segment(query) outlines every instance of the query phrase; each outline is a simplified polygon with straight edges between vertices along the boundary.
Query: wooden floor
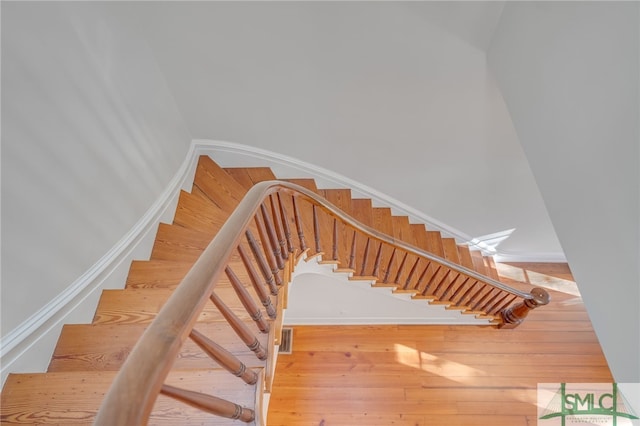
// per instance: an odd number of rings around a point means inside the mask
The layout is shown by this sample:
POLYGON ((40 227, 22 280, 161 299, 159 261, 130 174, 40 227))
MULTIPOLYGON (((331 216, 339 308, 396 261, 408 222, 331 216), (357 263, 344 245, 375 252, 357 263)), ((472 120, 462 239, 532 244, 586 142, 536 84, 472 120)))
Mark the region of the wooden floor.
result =
MULTIPOLYGON (((612 382, 612 377, 580 297, 551 290, 552 303, 531 313, 523 325, 513 330, 498 330, 488 326, 360 326, 294 327, 293 354, 279 356, 267 422, 271 426, 314 425, 472 425, 513 426, 536 425, 536 389, 539 382, 612 382)), ((566 280, 571 274, 555 265, 547 271, 550 282, 556 277, 566 280)), ((539 274, 545 274, 545 265, 535 264, 529 268, 539 274)), ((531 289, 531 284, 520 284, 521 289, 531 289)), ((527 265, 516 265, 526 269, 527 265)))

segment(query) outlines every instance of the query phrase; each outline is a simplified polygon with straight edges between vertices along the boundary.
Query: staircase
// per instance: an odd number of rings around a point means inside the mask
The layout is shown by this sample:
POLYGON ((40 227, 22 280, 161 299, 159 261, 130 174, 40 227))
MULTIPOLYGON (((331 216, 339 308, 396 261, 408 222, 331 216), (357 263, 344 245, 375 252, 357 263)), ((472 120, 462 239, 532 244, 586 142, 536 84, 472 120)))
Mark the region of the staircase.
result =
POLYGON ((527 294, 499 283, 493 259, 417 224, 410 224, 406 216, 393 216, 389 208, 372 207, 371 200, 352 199, 349 189, 318 189, 312 179, 291 179, 279 184, 269 168, 245 168, 223 169, 204 155, 199 160, 191 193, 181 192, 173 224, 160 224, 149 261, 133 261, 124 290, 104 290, 91 324, 71 324, 64 326, 46 373, 9 375, 2 392, 0 419, 3 424, 94 424, 107 425, 143 424, 162 425, 191 424, 264 424, 275 367, 289 285, 296 264, 312 261, 331 266, 336 273, 344 274, 354 281, 371 281, 373 287, 391 288, 394 293, 410 296, 417 303, 440 305, 503 327, 517 326, 532 308, 548 303, 548 296, 539 288, 527 294))

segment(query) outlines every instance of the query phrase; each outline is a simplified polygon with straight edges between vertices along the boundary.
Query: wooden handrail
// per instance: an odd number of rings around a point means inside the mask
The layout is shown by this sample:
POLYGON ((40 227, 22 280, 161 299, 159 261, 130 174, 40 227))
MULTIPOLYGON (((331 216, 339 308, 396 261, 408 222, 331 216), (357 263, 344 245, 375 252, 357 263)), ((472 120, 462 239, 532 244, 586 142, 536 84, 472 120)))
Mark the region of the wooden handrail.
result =
MULTIPOLYGON (((277 237, 277 230, 271 230, 272 235, 270 240, 261 214, 266 212, 263 204, 270 195, 276 193, 291 196, 301 252, 308 250, 303 233, 297 199, 306 201, 323 210, 336 220, 367 236, 367 253, 370 240, 377 240, 379 244, 374 267, 374 276, 378 272, 381 252, 384 243, 394 248, 393 257, 398 249, 404 252, 404 260, 408 253, 428 261, 420 277, 419 282, 433 263, 450 271, 454 271, 466 281, 482 283, 515 296, 509 303, 521 298, 522 302, 502 317, 505 322, 520 322, 529 310, 548 302, 548 297, 538 291, 534 295, 514 289, 465 267, 456 264, 380 232, 355 220, 335 206, 316 194, 298 185, 279 181, 264 181, 253 186, 224 224, 165 304, 133 349, 118 373, 103 401, 94 423, 99 426, 124 425, 145 425, 157 397, 162 390, 167 391, 164 381, 171 368, 182 345, 189 336, 198 317, 208 300, 217 301, 214 292, 215 285, 227 266, 232 255, 246 236, 255 243, 248 228, 255 220, 263 236, 267 255, 281 252, 281 244, 277 237)), ((268 282, 279 278, 277 266, 271 270, 263 259, 259 264, 268 282)), ((290 244, 288 224, 285 219, 282 230, 291 253, 294 246, 290 244)), ((260 357, 266 356, 260 347, 255 350, 260 357)), ((471 291, 471 286, 459 300, 464 300, 471 291)), ((390 268, 388 266, 384 281, 388 279, 390 268)), ((284 207, 281 202, 279 211, 283 215, 284 207)), ((271 282, 271 290, 276 290, 271 282)))

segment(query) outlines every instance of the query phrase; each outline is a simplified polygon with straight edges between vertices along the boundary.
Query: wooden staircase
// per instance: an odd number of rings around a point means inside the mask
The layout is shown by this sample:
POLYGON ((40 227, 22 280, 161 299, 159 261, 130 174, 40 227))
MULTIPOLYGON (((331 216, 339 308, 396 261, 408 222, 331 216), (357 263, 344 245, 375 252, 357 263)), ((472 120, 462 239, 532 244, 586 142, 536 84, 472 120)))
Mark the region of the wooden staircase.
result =
MULTIPOLYGON (((177 355, 163 371, 167 378, 149 392, 159 396, 149 409, 149 424, 175 425, 184 424, 266 424, 264 419, 275 368, 289 281, 297 262, 313 258, 336 265, 336 271, 350 274, 352 280, 374 280, 374 286, 392 286, 396 292, 411 293, 417 303, 443 304, 452 309, 491 320, 498 326, 520 322, 530 309, 545 303, 543 295, 524 295, 494 286, 498 276, 492 259, 420 224, 411 224, 406 216, 393 216, 389 208, 372 207, 371 200, 353 199, 349 189, 318 189, 312 179, 289 179, 292 183, 320 196, 357 221, 388 237, 386 242, 349 225, 321 205, 303 201, 303 195, 287 188, 270 194, 257 212, 258 219, 247 221, 247 239, 239 242, 241 249, 231 252, 225 273, 221 273, 210 298, 189 322, 189 330, 177 340, 184 344, 176 350, 177 355), (461 265, 460 271, 449 268, 448 264, 461 265), (477 275, 489 277, 481 281, 477 275)), ((0 419, 3 424, 92 424, 112 382, 135 346, 157 315, 247 193, 257 183, 277 179, 269 168, 243 168, 223 169, 205 155, 199 160, 191 193, 181 192, 173 224, 160 224, 149 261, 133 261, 124 290, 104 290, 91 324, 65 324, 46 373, 9 375, 2 392, 0 419)), ((102 413, 96 424, 126 424, 102 413)), ((140 396, 134 392, 118 397, 137 401, 140 396)), ((138 369, 155 368, 141 363, 138 369)), ((184 325, 178 321, 169 328, 184 325)))

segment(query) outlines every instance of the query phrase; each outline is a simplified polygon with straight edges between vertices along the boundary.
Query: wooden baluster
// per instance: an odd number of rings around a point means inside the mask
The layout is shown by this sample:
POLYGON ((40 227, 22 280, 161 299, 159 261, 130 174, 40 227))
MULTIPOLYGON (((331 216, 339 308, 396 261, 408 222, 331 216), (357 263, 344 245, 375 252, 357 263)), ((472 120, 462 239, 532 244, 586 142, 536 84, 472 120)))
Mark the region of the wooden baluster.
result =
MULTIPOLYGON (((261 284, 259 279, 258 274, 250 260, 248 255, 243 247, 239 244, 238 251, 248 273, 251 282, 267 313, 270 318, 275 319, 277 315, 277 313, 267 292, 265 286, 261 284)), ((276 293, 272 295, 276 296, 278 288, 274 286, 276 293)))
POLYGON ((303 252, 307 250, 307 247, 302 226, 302 222, 300 218, 299 209, 298 209, 295 196, 292 196, 294 212, 294 216, 298 235, 300 244, 300 248, 303 252))
POLYGON ((431 267, 432 263, 428 260, 427 259, 427 264, 420 275, 413 289, 418 290, 419 290, 422 285, 422 283, 428 272, 431 267))
MULTIPOLYGON (((487 284, 481 281, 478 281, 478 288, 471 292, 471 293, 468 298, 467 302, 467 306, 470 306, 471 310, 474 310, 474 306, 478 304, 473 302, 479 299, 481 294, 485 291, 487 287, 489 287, 487 284)), ((489 292, 491 291, 490 289, 489 292)))
POLYGON ((274 295, 278 293, 278 289, 274 281, 274 278, 268 265, 262 253, 258 244, 250 230, 246 230, 245 234, 251 250, 256 260, 265 280, 271 291, 274 295))
POLYGON ((437 296, 439 300, 441 299, 437 295, 445 282, 451 282, 452 280, 451 276, 454 272, 452 270, 446 267, 442 267, 446 269, 446 271, 437 285, 432 294, 437 296))
POLYGON ((210 299, 225 318, 234 331, 247 346, 252 351, 253 351, 260 360, 267 360, 267 350, 261 345, 259 341, 244 322, 239 319, 233 312, 215 293, 210 294, 210 299))
MULTIPOLYGON (((429 292, 429 291, 434 284, 436 284, 438 272, 441 269, 442 265, 438 265, 435 270, 421 294, 424 295, 431 294, 431 295, 435 292, 429 292)), ((437 285, 436 285, 436 289, 437 289, 437 285)), ((442 281, 444 278, 443 276, 442 281)))
MULTIPOLYGON (((262 217, 263 224, 266 231, 267 240, 268 244, 267 247, 271 247, 276 266, 280 270, 284 270, 284 262, 278 241, 278 238, 274 229, 274 225, 263 202, 260 206, 262 217)), ((266 246, 264 250, 267 250, 266 246)))
POLYGON ((273 194, 270 194, 269 197, 271 205, 271 214, 274 223, 280 249, 280 254, 283 260, 288 258, 288 250, 286 244, 283 227, 279 213, 279 207, 276 207, 276 201, 273 196, 273 194))
POLYGON ((351 245, 349 263, 348 268, 354 270, 355 272, 355 267, 356 267, 355 263, 356 251, 356 232, 354 229, 351 245))
POLYGON ((322 253, 321 245, 320 230, 318 220, 317 210, 317 206, 315 204, 312 206, 313 216, 313 227, 314 231, 315 247, 316 253, 322 253))
POLYGON ((206 353, 218 364, 237 377, 241 378, 246 383, 251 385, 256 383, 258 379, 258 375, 252 369, 247 369, 246 365, 242 362, 234 355, 226 349, 193 328, 189 336, 205 353, 206 353))
MULTIPOLYGON (((496 303, 497 303, 498 299, 502 292, 501 290, 498 290, 496 294, 490 297, 479 309, 479 310, 483 312, 488 313, 488 308, 496 303)), ((505 299, 504 298, 504 297, 500 299, 501 300, 505 299)))
POLYGON ((294 253, 295 249, 294 245, 291 239, 291 235, 288 218, 285 207, 281 200, 280 193, 277 193, 277 197, 279 202, 281 218, 284 230, 285 241, 286 241, 289 253, 294 253))
POLYGON ((258 232, 263 248, 262 252, 265 256, 275 281, 278 286, 282 285, 282 279, 280 278, 278 265, 272 250, 269 250, 270 246, 270 242, 263 222, 259 215, 255 215, 255 220, 258 230, 258 232))
POLYGON ((440 300, 447 300, 446 297, 449 292, 453 287, 455 283, 461 275, 461 274, 452 270, 450 272, 451 275, 455 275, 450 279, 449 283, 442 293, 440 297, 440 300))
POLYGON ((381 241, 376 255, 376 257, 374 263, 374 267, 373 269, 372 276, 378 277, 381 260, 382 250, 383 244, 381 241))
MULTIPOLYGON (((487 292, 472 306, 472 310, 475 311, 481 311, 480 308, 485 304, 487 300, 490 300, 490 296, 497 290, 494 287, 487 292)), ((499 289, 498 292, 499 294, 499 289)))
POLYGON ((338 256, 338 226, 337 219, 334 218, 333 225, 333 234, 332 259, 335 261, 339 261, 338 256))
POLYGON ((505 309, 518 298, 516 295, 512 295, 512 297, 507 300, 506 301, 495 308, 492 314, 495 315, 496 315, 501 311, 505 309))
POLYGON ((415 273, 417 269, 417 267, 420 261, 420 258, 416 258, 416 260, 413 265, 411 269, 403 287, 404 291, 405 290, 409 287, 409 285, 412 280, 415 273))
POLYGON ((478 287, 482 288, 481 282, 477 281, 476 280, 473 284, 468 286, 468 288, 462 296, 461 296, 459 305, 461 306, 466 303, 467 303, 472 300, 472 296, 469 296, 473 293, 474 288, 478 287))
POLYGON ((263 333, 268 333, 269 329, 269 323, 263 318, 262 313, 258 306, 247 290, 236 275, 231 268, 227 266, 225 272, 230 281, 239 299, 249 315, 256 324, 259 330, 263 333))
POLYGON ((505 309, 500 312, 503 322, 500 328, 514 328, 523 322, 530 311, 540 306, 547 305, 550 301, 550 297, 546 290, 538 287, 531 290, 530 295, 533 296, 529 299, 525 299, 510 307, 505 309))
POLYGON ((394 247, 392 254, 390 259, 383 279, 383 283, 387 283, 391 270, 393 263, 395 259, 397 249, 394 247))
POLYGON ((361 269, 360 272, 359 276, 365 276, 367 260, 368 260, 369 251, 370 243, 370 238, 367 238, 367 240, 365 246, 364 252, 361 269))
POLYGON ((504 296, 498 299, 484 310, 489 314, 495 313, 495 309, 506 301, 510 296, 514 296, 507 292, 504 292, 504 296))
POLYGON ((470 279, 470 277, 466 277, 456 290, 451 297, 451 301, 452 301, 457 305, 459 304, 458 303, 462 301, 463 297, 457 298, 457 297, 462 291, 470 279))
POLYGON ((408 254, 408 252, 405 252, 405 253, 402 260, 397 272, 394 282, 395 283, 399 283, 401 275, 404 269, 405 264, 408 254))
POLYGON ((226 400, 214 396, 188 390, 182 389, 165 384, 161 387, 160 393, 199 409, 221 417, 240 420, 247 423, 255 421, 255 412, 252 410, 226 400))

